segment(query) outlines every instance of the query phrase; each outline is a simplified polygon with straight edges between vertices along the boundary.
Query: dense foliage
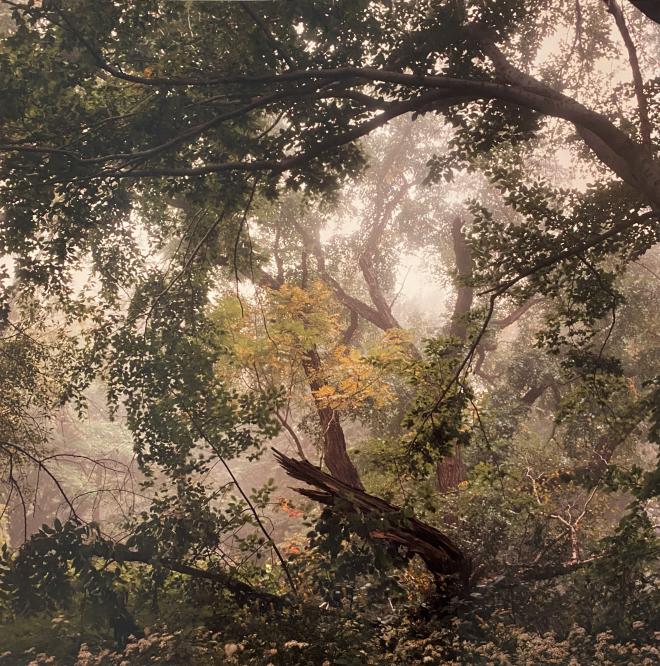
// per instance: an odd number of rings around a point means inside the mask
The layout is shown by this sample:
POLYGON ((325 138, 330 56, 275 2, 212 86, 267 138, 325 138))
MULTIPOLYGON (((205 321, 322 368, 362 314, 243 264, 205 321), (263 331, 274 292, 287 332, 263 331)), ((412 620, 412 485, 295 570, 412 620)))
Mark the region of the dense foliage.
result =
POLYGON ((658 332, 660 257, 660 20, 650 3, 516 0, 334 0, 271 2, 0 0, 0 375, 4 387, 0 401, 0 664, 593 664, 657 663, 660 378, 658 332))

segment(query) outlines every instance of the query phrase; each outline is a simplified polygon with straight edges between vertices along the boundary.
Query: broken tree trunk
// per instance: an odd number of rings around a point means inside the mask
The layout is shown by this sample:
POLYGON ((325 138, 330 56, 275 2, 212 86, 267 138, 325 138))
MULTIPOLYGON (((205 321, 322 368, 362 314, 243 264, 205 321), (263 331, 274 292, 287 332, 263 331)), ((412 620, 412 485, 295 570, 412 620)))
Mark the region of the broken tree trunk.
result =
POLYGON ((385 520, 382 529, 371 531, 371 537, 396 545, 404 545, 409 555, 419 555, 434 578, 438 593, 445 599, 464 594, 469 588, 471 565, 469 558, 444 534, 415 518, 400 519, 401 510, 382 499, 367 493, 327 474, 308 462, 294 459, 274 450, 275 458, 288 475, 314 488, 295 488, 297 493, 331 507, 340 500, 350 507, 350 511, 371 516, 381 516, 391 520, 385 520))

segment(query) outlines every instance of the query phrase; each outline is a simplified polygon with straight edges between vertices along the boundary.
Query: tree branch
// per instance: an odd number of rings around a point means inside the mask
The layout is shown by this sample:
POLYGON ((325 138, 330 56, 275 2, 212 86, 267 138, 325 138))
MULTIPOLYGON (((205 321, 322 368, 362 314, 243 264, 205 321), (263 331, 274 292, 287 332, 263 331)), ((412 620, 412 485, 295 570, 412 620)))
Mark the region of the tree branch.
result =
POLYGON ((285 602, 284 598, 264 591, 257 590, 248 584, 235 578, 224 572, 217 570, 202 569, 166 558, 151 557, 143 553, 130 550, 122 544, 115 544, 109 554, 103 554, 119 562, 126 562, 141 563, 156 566, 161 566, 171 571, 197 578, 205 579, 220 585, 234 594, 239 599, 252 600, 256 599, 273 603, 280 606, 285 602))
POLYGON ((279 53, 290 69, 295 69, 295 63, 285 48, 273 35, 267 24, 261 16, 255 12, 251 6, 250 2, 241 2, 240 4, 242 9, 251 17, 264 35, 266 39, 273 49, 279 53))
POLYGON ((309 463, 292 459, 273 449, 276 460, 285 470, 289 476, 312 486, 316 489, 299 488, 295 489, 300 494, 327 505, 333 505, 339 500, 344 502, 354 511, 375 517, 379 516, 383 519, 382 528, 372 530, 371 537, 405 545, 410 553, 416 553, 421 557, 438 582, 445 576, 456 576, 460 587, 463 591, 468 587, 471 573, 471 562, 454 542, 439 531, 415 518, 408 518, 404 521, 393 520, 401 510, 380 498, 368 494, 362 490, 351 486, 323 472, 309 463))
POLYGON ((660 24, 660 2, 657 0, 629 0, 629 2, 635 6, 639 11, 643 13, 649 18, 659 24, 660 24))
POLYGON ((511 325, 517 321, 527 312, 536 305, 543 302, 546 299, 543 297, 539 297, 535 298, 531 298, 515 309, 508 315, 500 319, 493 319, 493 325, 501 330, 511 325))
POLYGON ((648 103, 644 91, 644 85, 642 77, 636 48, 629 31, 621 9, 615 0, 604 0, 607 9, 613 16, 620 34, 626 47, 631 68, 640 119, 640 131, 643 144, 650 148, 652 142, 651 137, 651 125, 648 112, 648 103))

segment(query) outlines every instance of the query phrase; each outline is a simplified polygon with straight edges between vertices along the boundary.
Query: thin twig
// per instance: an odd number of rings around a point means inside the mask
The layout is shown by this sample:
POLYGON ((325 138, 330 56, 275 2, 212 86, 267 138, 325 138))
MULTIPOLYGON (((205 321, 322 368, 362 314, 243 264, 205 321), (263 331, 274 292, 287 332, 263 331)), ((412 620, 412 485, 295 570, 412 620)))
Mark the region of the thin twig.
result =
POLYGON ((194 415, 184 407, 184 411, 186 412, 199 436, 216 454, 252 513, 258 526, 272 547, 276 554, 291 588, 294 593, 297 593, 297 588, 285 560, 271 535, 266 529, 254 505, 239 483, 236 477, 226 461, 217 448, 198 423, 194 415))

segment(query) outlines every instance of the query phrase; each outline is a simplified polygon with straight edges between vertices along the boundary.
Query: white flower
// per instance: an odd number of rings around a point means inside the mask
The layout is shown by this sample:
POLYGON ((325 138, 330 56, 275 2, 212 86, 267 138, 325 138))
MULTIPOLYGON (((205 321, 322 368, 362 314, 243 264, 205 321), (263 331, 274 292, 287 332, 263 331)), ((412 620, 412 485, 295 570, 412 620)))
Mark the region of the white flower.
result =
POLYGON ((224 647, 224 651, 227 658, 231 658, 238 650, 239 649, 237 644, 233 643, 227 643, 224 647))

